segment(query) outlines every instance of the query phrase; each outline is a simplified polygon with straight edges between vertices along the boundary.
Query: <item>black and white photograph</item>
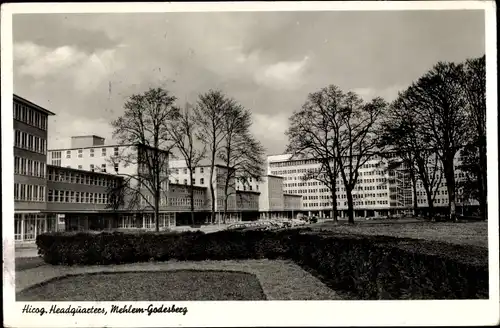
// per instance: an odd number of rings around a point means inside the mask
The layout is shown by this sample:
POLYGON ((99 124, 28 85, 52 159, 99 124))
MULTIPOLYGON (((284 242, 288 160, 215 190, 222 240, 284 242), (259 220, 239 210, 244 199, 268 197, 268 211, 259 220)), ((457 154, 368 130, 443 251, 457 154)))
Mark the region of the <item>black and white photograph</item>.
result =
POLYGON ((4 305, 10 304, 8 327, 93 326, 188 326, 341 325, 410 324, 496 324, 499 319, 497 110, 495 4, 489 1, 398 2, 377 1, 356 3, 237 3, 9 4, 2 7, 2 189, 4 305))

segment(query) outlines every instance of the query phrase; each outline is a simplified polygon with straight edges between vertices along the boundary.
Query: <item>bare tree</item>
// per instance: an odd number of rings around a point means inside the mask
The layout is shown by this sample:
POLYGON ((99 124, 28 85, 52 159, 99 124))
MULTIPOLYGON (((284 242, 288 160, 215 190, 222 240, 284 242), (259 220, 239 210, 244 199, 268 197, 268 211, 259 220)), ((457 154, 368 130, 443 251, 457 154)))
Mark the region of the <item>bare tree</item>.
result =
POLYGON ((466 103, 461 87, 461 75, 463 71, 462 65, 440 62, 411 86, 407 91, 407 95, 418 114, 418 124, 420 133, 426 138, 435 150, 442 164, 444 176, 446 181, 449 203, 449 213, 451 221, 456 221, 456 188, 454 159, 458 151, 466 141, 468 127, 465 123, 468 119, 465 107, 466 103))
POLYGON ((211 222, 214 223, 215 219, 215 209, 216 203, 214 185, 214 181, 215 167, 218 153, 222 148, 226 134, 224 127, 224 122, 231 107, 234 106, 234 100, 227 97, 219 90, 211 90, 200 95, 197 105, 194 109, 194 116, 197 129, 196 136, 206 147, 209 153, 210 165, 210 179, 211 205, 211 222))
POLYGON ((176 97, 170 95, 168 91, 160 88, 152 88, 142 94, 132 95, 124 105, 125 111, 123 115, 111 123, 114 129, 113 136, 123 147, 122 151, 111 158, 113 165, 123 164, 125 166, 135 165, 138 171, 132 173, 120 172, 119 174, 127 178, 127 188, 132 189, 129 193, 140 197, 152 210, 157 232, 159 229, 159 211, 161 199, 168 191, 168 167, 169 153, 174 144, 171 140, 167 139, 169 123, 174 117, 176 110, 175 103, 176 97))
POLYGON ((341 91, 335 86, 331 86, 314 93, 309 94, 306 102, 299 111, 295 112, 290 118, 289 128, 286 133, 289 140, 287 148, 287 152, 292 154, 292 159, 297 158, 314 158, 321 164, 319 169, 314 168, 308 169, 302 177, 302 181, 316 180, 326 185, 330 192, 332 208, 332 216, 335 223, 338 222, 338 216, 336 190, 337 180, 339 171, 336 159, 337 156, 335 144, 338 140, 338 135, 337 131, 332 123, 330 116, 335 114, 338 109, 342 95, 341 91))
POLYGON ((462 89, 465 95, 467 110, 469 113, 469 125, 470 129, 469 144, 463 155, 464 161, 461 166, 461 170, 466 172, 466 180, 463 185, 468 190, 466 194, 478 199, 479 203, 480 215, 486 219, 487 207, 487 163, 486 138, 486 58, 483 56, 475 59, 470 59, 465 62, 461 82, 462 89))
POLYGON ((204 157, 206 153, 206 147, 203 143, 201 147, 196 141, 196 135, 197 129, 194 116, 190 105, 186 103, 186 109, 182 112, 178 111, 175 116, 167 132, 169 137, 174 143, 175 147, 179 152, 184 160, 189 172, 190 180, 190 200, 191 222, 193 225, 195 222, 194 217, 195 213, 194 206, 194 194, 193 177, 194 171, 197 166, 204 157))
POLYGON ((229 107, 227 112, 225 121, 223 122, 224 136, 222 147, 217 153, 217 157, 225 164, 224 177, 224 200, 223 223, 226 222, 228 207, 228 203, 231 196, 236 194, 236 190, 234 186, 236 179, 247 185, 250 179, 259 181, 264 172, 264 149, 260 142, 254 138, 250 130, 252 123, 251 112, 240 105, 233 102, 233 106, 229 107))
POLYGON ((356 94, 351 91, 346 94, 341 96, 341 105, 336 115, 331 115, 332 122, 338 136, 336 146, 338 155, 336 159, 346 191, 346 195, 348 206, 348 222, 354 224, 354 214, 353 191, 357 183, 359 176, 359 170, 364 164, 375 156, 380 144, 379 140, 380 124, 381 115, 387 106, 386 102, 381 98, 376 98, 365 104, 362 99, 356 94))
MULTIPOLYGON (((407 95, 408 91, 398 93, 398 97, 391 105, 382 125, 383 129, 383 134, 381 141, 385 146, 389 146, 397 155, 406 166, 412 183, 413 205, 415 214, 418 213, 417 181, 420 180, 426 193, 429 213, 433 213, 434 202, 437 190, 440 186, 442 178, 441 170, 438 161, 435 160, 435 152, 431 148, 432 146, 427 137, 419 132, 417 105, 413 104, 407 95)), ((400 165, 398 160, 396 164, 392 159, 392 169, 396 169, 400 165)))

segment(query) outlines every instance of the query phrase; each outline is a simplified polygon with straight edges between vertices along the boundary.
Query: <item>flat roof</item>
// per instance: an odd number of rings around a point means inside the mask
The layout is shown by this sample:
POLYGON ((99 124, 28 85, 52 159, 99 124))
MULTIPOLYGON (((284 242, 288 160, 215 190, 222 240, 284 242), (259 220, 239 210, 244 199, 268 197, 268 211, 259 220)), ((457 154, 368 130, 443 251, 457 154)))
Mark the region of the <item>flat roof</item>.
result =
MULTIPOLYGON (((169 183, 170 186, 178 187, 182 186, 183 187, 189 187, 191 186, 187 184, 173 183, 169 183)), ((197 186, 195 185, 191 187, 201 189, 207 189, 207 187, 201 186, 197 186)))
POLYGON ((61 151, 76 150, 83 149, 98 148, 102 148, 121 147, 125 147, 136 146, 133 144, 127 144, 123 145, 113 144, 111 145, 102 145, 92 146, 80 147, 70 148, 72 147, 66 148, 55 148, 46 150, 49 152, 54 151, 61 151))
POLYGON ((56 115, 56 114, 34 103, 28 100, 27 99, 15 94, 13 94, 13 99, 23 103, 35 109, 48 115, 56 115))
POLYGON ((47 164, 47 168, 52 168, 60 170, 72 171, 76 172, 81 173, 91 174, 104 176, 108 177, 123 178, 122 176, 115 174, 100 172, 94 172, 86 170, 70 168, 69 167, 65 167, 54 165, 47 164))
POLYGON ((83 135, 81 136, 71 136, 71 138, 84 138, 93 137, 101 139, 105 139, 105 138, 95 135, 83 135))

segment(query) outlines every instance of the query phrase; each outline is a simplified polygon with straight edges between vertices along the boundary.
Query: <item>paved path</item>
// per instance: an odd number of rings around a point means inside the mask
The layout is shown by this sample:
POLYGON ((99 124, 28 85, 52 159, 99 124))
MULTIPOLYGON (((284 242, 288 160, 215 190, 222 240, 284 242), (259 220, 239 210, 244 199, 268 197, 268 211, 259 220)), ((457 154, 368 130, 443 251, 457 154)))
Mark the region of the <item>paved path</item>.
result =
POLYGON ((15 257, 18 258, 27 258, 38 257, 38 250, 35 245, 31 247, 24 247, 20 248, 16 247, 15 252, 15 257))
POLYGON ((228 261, 216 261, 182 262, 175 261, 151 263, 141 263, 120 265, 98 266, 60 266, 44 265, 40 267, 20 271, 15 273, 15 279, 16 293, 24 289, 51 279, 62 276, 86 273, 107 272, 146 271, 162 271, 187 269, 208 270, 241 271, 251 273, 256 275, 268 300, 336 300, 341 299, 338 295, 316 278, 291 261, 277 260, 245 260, 239 261, 232 260, 228 261))

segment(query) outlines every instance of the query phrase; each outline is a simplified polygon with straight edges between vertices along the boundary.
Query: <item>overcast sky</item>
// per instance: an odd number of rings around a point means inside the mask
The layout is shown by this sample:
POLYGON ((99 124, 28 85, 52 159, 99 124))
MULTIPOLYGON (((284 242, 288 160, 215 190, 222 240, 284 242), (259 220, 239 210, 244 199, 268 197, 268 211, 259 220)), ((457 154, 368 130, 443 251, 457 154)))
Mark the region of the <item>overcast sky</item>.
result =
POLYGON ((178 96, 180 106, 187 100, 194 103, 198 94, 211 88, 222 90, 253 111, 254 132, 270 154, 283 153, 287 141, 284 135, 290 114, 299 108, 308 94, 330 84, 336 84, 344 90, 354 90, 364 97, 381 96, 390 101, 403 89, 439 61, 460 61, 485 54, 484 15, 482 11, 397 11, 342 12, 181 13, 133 14, 47 14, 13 15, 14 52, 14 92, 56 113, 49 121, 49 148, 69 147, 71 135, 96 134, 107 138, 111 144, 111 129, 107 123, 121 115, 125 98, 153 87, 165 87, 178 96))

